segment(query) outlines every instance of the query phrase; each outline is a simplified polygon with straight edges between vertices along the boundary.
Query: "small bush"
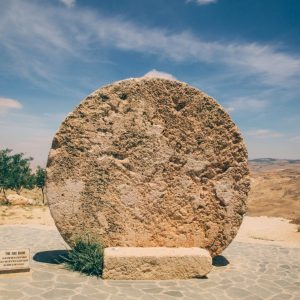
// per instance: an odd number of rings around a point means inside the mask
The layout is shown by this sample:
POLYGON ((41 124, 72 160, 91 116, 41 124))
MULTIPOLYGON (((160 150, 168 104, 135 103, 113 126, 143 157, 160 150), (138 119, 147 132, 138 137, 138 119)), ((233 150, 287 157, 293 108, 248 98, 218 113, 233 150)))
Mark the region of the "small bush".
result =
POLYGON ((74 247, 68 253, 67 257, 62 257, 65 265, 69 270, 76 271, 92 276, 96 276, 98 277, 102 275, 103 265, 103 247, 97 242, 88 235, 84 238, 78 238, 75 243, 74 247))
POLYGON ((0 200, 0 206, 11 206, 11 203, 8 201, 4 200, 0 200))
POLYGON ((296 217, 298 218, 294 218, 294 219, 290 221, 290 223, 300 225, 300 217, 296 217))

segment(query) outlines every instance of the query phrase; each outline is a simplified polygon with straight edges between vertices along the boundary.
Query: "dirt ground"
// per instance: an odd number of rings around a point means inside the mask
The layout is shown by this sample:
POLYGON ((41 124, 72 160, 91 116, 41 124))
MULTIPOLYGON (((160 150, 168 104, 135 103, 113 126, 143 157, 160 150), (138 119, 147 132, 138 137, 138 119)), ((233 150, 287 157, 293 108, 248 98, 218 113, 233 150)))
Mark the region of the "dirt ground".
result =
MULTIPOLYGON (((21 191, 20 195, 29 199, 32 199, 35 204, 38 205, 42 205, 43 199, 41 189, 35 188, 31 190, 25 189, 21 190, 21 191)), ((7 190, 6 193, 7 196, 11 194, 16 194, 16 192, 12 190, 7 190)), ((0 202, 4 200, 4 196, 2 192, 0 195, 0 202)), ((46 202, 46 194, 44 197, 44 201, 46 202)))
MULTIPOLYGON (((264 162, 250 162, 251 178, 252 184, 248 202, 248 211, 236 239, 240 241, 258 243, 265 243, 276 244, 288 247, 300 247, 300 163, 290 163, 286 161, 264 162), (291 224, 289 221, 297 219, 299 224, 291 224)), ((41 205, 12 206, 0 205, 0 225, 8 225, 19 224, 55 226, 48 207, 41 205)), ((40 205, 42 198, 40 190, 36 189, 29 191, 23 191, 20 195, 33 199, 40 205)))
POLYGON ((256 243, 263 244, 278 245, 284 247, 295 247, 300 248, 300 238, 299 225, 293 224, 288 220, 283 218, 269 217, 264 216, 258 217, 251 217, 245 216, 242 224, 240 228, 236 237, 236 240, 241 242, 256 243))
MULTIPOLYGON (((299 225, 291 224, 289 220, 283 218, 269 217, 252 217, 246 216, 236 238, 237 241, 255 243, 278 245, 286 247, 300 247, 300 232, 298 232, 299 225)), ((39 226, 55 226, 48 207, 26 206, 0 206, 0 225, 10 225, 19 224, 39 226)))
POLYGON ((50 213, 48 206, 33 206, 29 205, 27 206, 0 206, 0 225, 26 224, 35 225, 42 225, 53 226, 55 225, 50 213))
POLYGON ((292 220, 293 219, 300 219, 300 163, 290 163, 286 161, 281 161, 270 164, 258 163, 250 163, 251 179, 251 189, 248 200, 248 209, 247 216, 263 216, 280 217, 292 220))

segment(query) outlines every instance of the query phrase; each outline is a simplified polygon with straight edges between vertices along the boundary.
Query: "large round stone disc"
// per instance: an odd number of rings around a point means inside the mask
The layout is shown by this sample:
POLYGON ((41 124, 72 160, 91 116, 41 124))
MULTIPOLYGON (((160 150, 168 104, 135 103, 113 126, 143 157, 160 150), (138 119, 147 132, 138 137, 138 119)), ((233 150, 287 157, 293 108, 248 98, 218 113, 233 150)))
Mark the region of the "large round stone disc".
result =
POLYGON ((204 93, 181 82, 155 78, 142 78, 122 81, 100 88, 86 98, 64 121, 54 138, 47 165, 47 194, 51 213, 62 236, 67 242, 72 243, 78 236, 89 233, 97 237, 104 246, 169 247, 200 247, 208 249, 212 255, 220 253, 236 235, 246 209, 246 200, 249 187, 247 160, 247 151, 237 128, 228 115, 216 101, 204 93))

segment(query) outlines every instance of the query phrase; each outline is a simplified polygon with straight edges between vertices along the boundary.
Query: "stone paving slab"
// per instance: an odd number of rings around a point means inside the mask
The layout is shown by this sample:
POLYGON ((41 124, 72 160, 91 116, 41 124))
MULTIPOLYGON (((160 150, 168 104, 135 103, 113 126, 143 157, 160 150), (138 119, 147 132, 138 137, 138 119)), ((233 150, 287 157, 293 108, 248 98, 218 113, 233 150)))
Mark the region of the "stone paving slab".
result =
POLYGON ((110 281, 84 276, 76 272, 68 271, 55 262, 67 247, 55 228, 45 226, 33 227, 13 225, 11 226, 0 226, 0 249, 29 247, 33 258, 31 262, 31 272, 27 273, 10 274, 0 275, 0 300, 13 299, 28 299, 32 300, 49 299, 73 300, 104 299, 114 300, 133 299, 151 300, 160 299, 203 299, 208 300, 220 299, 224 300, 231 299, 243 299, 247 300, 262 299, 282 300, 287 299, 295 300, 300 298, 300 249, 266 245, 234 242, 225 250, 222 256, 216 258, 213 269, 206 279, 155 281, 110 281))

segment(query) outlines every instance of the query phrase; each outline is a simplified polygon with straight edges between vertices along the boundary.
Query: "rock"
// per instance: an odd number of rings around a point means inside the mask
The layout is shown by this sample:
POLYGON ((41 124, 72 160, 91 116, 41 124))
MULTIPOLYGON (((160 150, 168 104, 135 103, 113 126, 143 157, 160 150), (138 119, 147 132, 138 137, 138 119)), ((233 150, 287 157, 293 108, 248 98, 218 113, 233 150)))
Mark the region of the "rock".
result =
POLYGON ((249 181, 246 149, 239 131, 226 112, 215 100, 199 90, 181 82, 155 78, 141 78, 121 81, 98 89, 81 102, 65 120, 54 137, 47 165, 47 195, 52 215, 61 234, 66 241, 71 245, 75 238, 88 232, 95 236, 105 247, 198 247, 207 249, 213 255, 219 254, 231 241, 236 235, 246 209, 246 200, 249 189, 249 181))
POLYGON ((181 279, 196 278, 203 277, 211 271, 212 267, 212 259, 208 251, 206 250, 194 247, 192 248, 173 248, 157 247, 151 248, 129 247, 110 248, 106 248, 104 252, 104 262, 103 279, 123 280, 146 280, 181 279))
POLYGON ((9 194, 7 197, 8 202, 13 205, 31 205, 35 204, 35 201, 33 199, 27 198, 23 196, 16 194, 9 194))

